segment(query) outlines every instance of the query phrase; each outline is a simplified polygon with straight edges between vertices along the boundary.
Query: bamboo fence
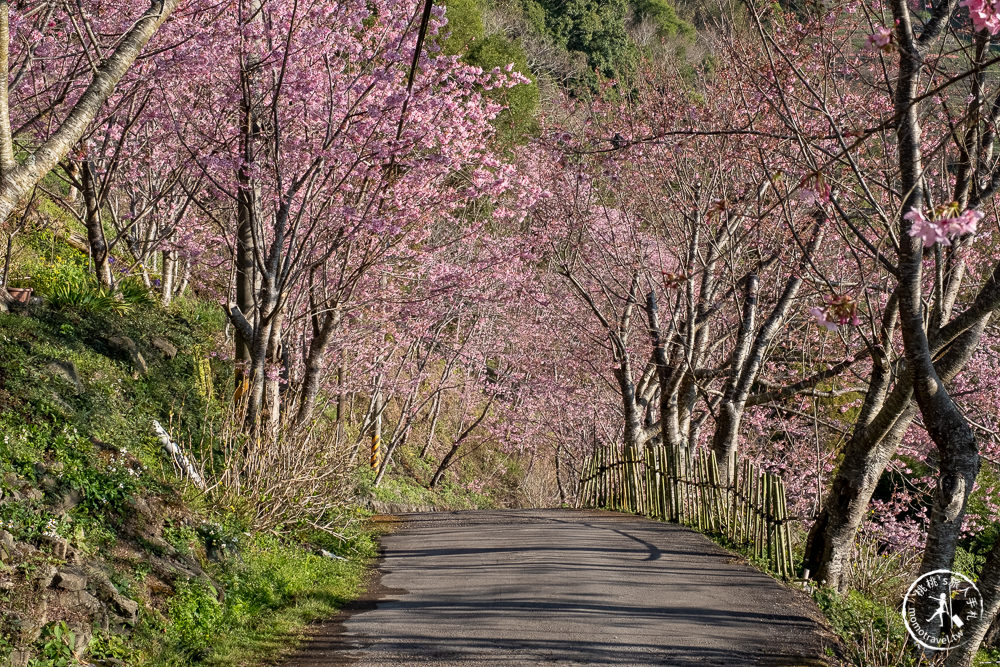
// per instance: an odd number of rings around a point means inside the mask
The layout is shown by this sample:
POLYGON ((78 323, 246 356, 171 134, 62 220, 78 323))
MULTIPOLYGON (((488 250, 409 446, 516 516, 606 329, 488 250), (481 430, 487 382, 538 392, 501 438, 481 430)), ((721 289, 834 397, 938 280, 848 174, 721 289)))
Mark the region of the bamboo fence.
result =
POLYGON ((730 542, 747 548, 753 556, 767 561, 772 569, 784 578, 793 578, 793 563, 784 483, 778 476, 765 471, 751 461, 736 461, 734 478, 728 482, 720 473, 714 452, 706 451, 692 452, 684 447, 647 446, 641 453, 633 450, 607 447, 597 449, 583 469, 581 506, 639 514, 692 527, 702 531, 724 535, 730 542))

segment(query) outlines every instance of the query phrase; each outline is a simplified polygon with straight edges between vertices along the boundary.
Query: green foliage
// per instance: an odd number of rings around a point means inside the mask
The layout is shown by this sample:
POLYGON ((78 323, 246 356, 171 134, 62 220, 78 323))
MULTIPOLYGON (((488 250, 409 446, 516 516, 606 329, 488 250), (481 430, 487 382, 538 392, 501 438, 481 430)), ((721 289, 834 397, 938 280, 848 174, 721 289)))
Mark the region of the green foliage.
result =
POLYGON ((369 497, 381 503, 413 507, 455 510, 466 509, 485 509, 497 507, 497 503, 486 490, 474 490, 470 484, 447 480, 442 482, 436 488, 429 488, 409 475, 415 475, 420 479, 430 479, 435 469, 430 463, 418 457, 411 451, 404 450, 396 452, 401 464, 410 474, 386 475, 378 487, 373 486, 374 472, 367 469, 361 473, 358 481, 357 494, 362 497, 369 497))
POLYGON ((21 280, 21 284, 32 287, 39 293, 45 296, 53 294, 59 286, 68 283, 83 283, 89 279, 86 261, 79 253, 73 251, 64 256, 60 254, 55 256, 51 261, 35 265, 31 275, 21 280))
POLYGON ((55 262, 41 265, 31 278, 22 282, 32 287, 53 307, 59 309, 74 309, 89 313, 114 313, 120 315, 130 312, 136 305, 147 305, 153 302, 141 281, 134 279, 127 279, 121 284, 119 293, 101 287, 77 259, 64 260, 58 256, 55 262))
MULTIPOLYGON (((76 429, 68 425, 36 424, 20 422, 17 414, 0 418, 0 428, 5 434, 0 445, 0 454, 10 469, 32 479, 38 477, 33 464, 48 459, 61 464, 61 469, 56 475, 61 487, 78 491, 82 499, 80 509, 98 517, 109 511, 121 511, 125 503, 138 489, 148 487, 151 482, 144 479, 144 465, 124 448, 118 452, 100 452, 90 440, 82 437, 76 429)), ((0 506, 0 514, 7 509, 0 506)))
MULTIPOLYGON (((570 51, 585 53, 590 68, 609 78, 626 79, 634 70, 638 60, 638 50, 627 34, 626 24, 632 13, 631 8, 626 0, 541 0, 538 4, 545 14, 545 33, 557 44, 570 51)), ((595 78, 588 81, 591 86, 596 84, 595 78)), ((526 12, 529 16, 533 10, 529 7, 526 12)))
POLYGON ((4 634, 0 632, 0 662, 6 661, 9 659, 10 655, 15 647, 9 638, 4 634))
POLYGON ((956 557, 952 569, 962 573, 974 579, 978 577, 989 553, 993 548, 1000 535, 1000 526, 993 524, 975 532, 963 540, 956 552, 956 557))
POLYGON ((221 618, 223 611, 222 606, 218 599, 218 592, 214 587, 204 582, 196 581, 182 582, 175 585, 175 591, 168 608, 169 623, 166 628, 167 639, 174 645, 182 647, 187 654, 194 658, 201 657, 212 643, 215 627, 221 618))
MULTIPOLYGON (((165 600, 150 589, 154 604, 141 608, 138 626, 124 637, 99 631, 89 647, 88 662, 117 660, 127 664, 250 664, 283 648, 305 623, 334 614, 339 604, 359 591, 367 560, 376 553, 370 536, 354 524, 345 540, 309 535, 295 536, 312 542, 307 546, 269 536, 246 536, 239 525, 191 502, 182 507, 183 487, 174 488, 175 473, 151 431, 151 420, 157 419, 181 441, 211 442, 210 421, 225 408, 198 394, 196 364, 224 328, 224 316, 218 306, 191 298, 178 298, 169 309, 162 309, 138 279, 123 280, 113 298, 127 308, 82 306, 83 294, 96 292, 85 258, 49 234, 27 235, 16 276, 46 297, 57 296, 23 316, 0 314, 0 483, 6 490, 45 487, 45 498, 0 504, 0 526, 22 541, 40 543, 42 534, 66 537, 76 552, 100 558, 117 588, 134 599, 145 600, 143 584, 150 569, 146 553, 164 555, 165 545, 147 541, 134 531, 134 500, 159 495, 159 506, 180 514, 165 522, 163 537, 180 551, 201 561, 212 579, 183 583, 165 600), (107 343, 110 336, 127 336, 135 341, 149 365, 149 376, 142 376, 107 343), (152 336, 162 336, 178 347, 177 357, 167 360, 151 344, 152 336), (74 492, 74 505, 65 516, 54 509, 62 496, 74 492), (52 362, 74 366, 80 385, 64 377, 52 362), (315 546, 345 555, 346 561, 316 556, 315 546), (205 559, 210 546, 222 562, 205 559), (221 602, 215 588, 226 591, 221 602)), ((36 648, 36 665, 69 664, 76 641, 55 625, 36 648)), ((14 565, 26 582, 53 556, 43 553, 14 565)), ((233 368, 224 361, 215 361, 210 368, 215 382, 230 381, 233 368)), ((9 640, 0 638, 0 664, 12 648, 9 640)))
POLYGON ((889 603, 869 598, 855 591, 842 595, 828 588, 813 589, 812 596, 834 629, 844 642, 850 664, 866 667, 901 667, 916 666, 920 661, 914 652, 908 650, 909 639, 902 617, 894 606, 894 601, 889 603))
POLYGON ((328 617, 360 591, 367 561, 376 555, 377 549, 371 533, 353 528, 342 540, 323 535, 309 536, 317 546, 344 556, 344 561, 313 554, 310 549, 270 536, 255 535, 247 539, 239 558, 227 558, 212 575, 226 593, 221 603, 212 585, 195 580, 179 586, 168 607, 168 623, 160 628, 155 624, 147 628, 151 636, 165 635, 166 644, 148 646, 141 662, 149 665, 249 664, 259 657, 272 654, 288 645, 287 633, 294 628, 318 618, 328 617))
POLYGON ((547 13, 544 7, 536 0, 522 0, 522 9, 524 16, 537 33, 543 35, 547 34, 546 22, 547 20, 547 13))
POLYGON ((136 277, 129 277, 120 281, 117 286, 121 301, 124 303, 134 307, 141 306, 151 306, 156 302, 150 291, 140 279, 136 277))
POLYGON ((43 294, 53 307, 61 309, 71 308, 94 313, 105 312, 113 312, 119 314, 125 314, 130 309, 129 305, 115 298, 115 295, 102 289, 89 279, 85 281, 69 281, 53 285, 49 291, 43 294))
POLYGON ((650 20, 656 24, 658 33, 661 37, 668 38, 679 36, 686 38, 693 38, 695 34, 694 26, 680 17, 677 13, 673 4, 667 0, 639 0, 636 7, 638 15, 642 18, 650 20))
POLYGON ((440 40, 443 55, 460 55, 466 53, 475 42, 483 38, 485 34, 481 12, 477 0, 447 0, 445 15, 448 22, 444 30, 446 37, 440 40))
POLYGON ((519 44, 502 35, 492 35, 474 43, 470 49, 466 58, 469 63, 488 71, 496 67, 503 68, 513 62, 515 70, 530 79, 530 83, 523 83, 511 88, 491 91, 489 95, 507 107, 499 116, 495 123, 504 143, 515 143, 534 130, 535 124, 535 113, 539 99, 538 87, 527 63, 526 55, 519 44))
POLYGON ((51 623, 44 628, 39 641, 41 645, 40 657, 29 661, 29 667, 66 667, 79 664, 74 655, 76 647, 76 636, 68 627, 64 620, 55 623, 51 623))
POLYGON ((193 553, 195 545, 198 543, 199 536, 197 530, 193 527, 185 523, 178 523, 168 518, 164 523, 163 534, 163 538, 182 554, 187 555, 193 553))
POLYGON ((91 662, 113 664, 135 664, 136 654, 135 649, 127 644, 124 637, 103 630, 96 632, 88 647, 87 656, 91 662))

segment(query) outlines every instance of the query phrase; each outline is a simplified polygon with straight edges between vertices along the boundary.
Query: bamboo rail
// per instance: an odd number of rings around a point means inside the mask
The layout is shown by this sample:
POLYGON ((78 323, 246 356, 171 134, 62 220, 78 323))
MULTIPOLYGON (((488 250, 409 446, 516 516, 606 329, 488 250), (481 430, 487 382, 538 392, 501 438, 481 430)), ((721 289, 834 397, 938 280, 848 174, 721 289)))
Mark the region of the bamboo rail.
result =
POLYGON ((640 453, 617 447, 599 447, 585 463, 581 483, 581 506, 614 510, 647 516, 723 535, 733 543, 747 548, 754 557, 765 560, 775 572, 786 579, 793 577, 793 562, 784 483, 780 478, 748 460, 740 461, 733 466, 734 475, 729 484, 721 473, 713 451, 691 451, 684 447, 660 446, 647 447, 640 453))

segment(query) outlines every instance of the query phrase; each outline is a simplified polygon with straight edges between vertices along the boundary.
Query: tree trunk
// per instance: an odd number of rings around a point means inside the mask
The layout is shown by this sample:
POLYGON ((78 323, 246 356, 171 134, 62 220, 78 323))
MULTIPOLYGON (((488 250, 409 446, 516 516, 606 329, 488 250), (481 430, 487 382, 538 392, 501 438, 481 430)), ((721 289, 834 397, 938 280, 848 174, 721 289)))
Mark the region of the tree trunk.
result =
MULTIPOLYGON (((299 404, 296 420, 300 425, 309 421, 312 417, 321 382, 321 378, 326 369, 326 353, 336 327, 340 320, 340 310, 335 310, 333 314, 313 314, 313 334, 305 360, 303 378, 300 391, 299 404)), ((338 395, 338 420, 339 414, 340 399, 338 395)))
POLYGON ((95 175, 91 164, 87 159, 81 163, 80 172, 85 209, 84 216, 85 227, 87 232, 90 255, 98 282, 103 288, 110 288, 112 284, 112 279, 107 242, 105 236, 95 175))
POLYGON ((429 487, 433 488, 439 484, 444 473, 452 463, 461 446, 486 417, 491 406, 495 396, 491 396, 489 400, 486 404, 477 418, 471 425, 464 430, 454 442, 440 464, 429 483, 429 487))
POLYGON ((161 285, 161 302, 164 307, 170 306, 174 293, 174 286, 176 259, 175 252, 171 251, 162 251, 162 258, 161 285))
POLYGON ((858 531, 867 513, 871 498, 885 469, 895 452, 916 411, 916 406, 910 402, 896 418, 896 422, 886 434, 871 440, 863 433, 851 438, 846 446, 842 462, 838 468, 826 500, 808 535, 803 566, 813 580, 820 581, 841 592, 845 592, 849 579, 848 565, 858 531))
POLYGON ((977 618, 965 627, 962 644, 948 653, 944 667, 971 667, 974 659, 1000 609, 1000 541, 998 541, 991 550, 980 574, 977 586, 983 598, 983 608, 977 618))
MULTIPOLYGON (((80 140, 116 86, 152 37, 177 6, 180 0, 153 0, 148 10, 139 18, 119 41, 113 53, 100 64, 91 81, 61 124, 27 159, 8 170, 0 183, 0 222, 7 220, 21 201, 35 185, 59 163, 80 140)), ((8 133, 0 137, 0 145, 12 142, 8 133)), ((0 132, 10 124, 0 120, 0 132)))
POLYGON ((427 437, 424 445, 420 453, 420 458, 425 458, 428 454, 433 443, 435 433, 438 421, 441 404, 441 391, 439 390, 432 401, 431 416, 427 437))
MULTIPOLYGON (((258 282, 255 263, 256 249, 255 231, 259 225, 259 194, 250 174, 251 166, 255 160, 260 134, 260 121, 254 98, 257 87, 257 70, 260 59, 255 55, 244 54, 245 60, 240 59, 240 150, 242 161, 237 170, 237 224, 235 250, 235 303, 255 330, 260 314, 257 310, 254 295, 258 282)), ((235 357, 238 371, 236 375, 237 391, 247 391, 252 359, 251 342, 238 328, 234 334, 235 357)), ((251 21, 260 21, 259 0, 250 0, 251 21)))

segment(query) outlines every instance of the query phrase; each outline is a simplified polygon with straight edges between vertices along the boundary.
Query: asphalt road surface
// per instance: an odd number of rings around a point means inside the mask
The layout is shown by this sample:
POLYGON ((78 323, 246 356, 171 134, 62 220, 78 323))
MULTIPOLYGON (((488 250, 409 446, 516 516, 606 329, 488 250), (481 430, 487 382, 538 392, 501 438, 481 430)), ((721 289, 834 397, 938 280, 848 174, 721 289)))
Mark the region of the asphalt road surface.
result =
POLYGON ((775 665, 832 665, 836 643, 810 599, 750 567, 703 536, 679 526, 615 513, 566 510, 404 514, 396 530, 382 539, 384 555, 367 597, 352 605, 335 622, 319 627, 287 665, 298 667, 326 665, 407 665, 417 663, 460 665, 601 664, 704 666, 775 665))

